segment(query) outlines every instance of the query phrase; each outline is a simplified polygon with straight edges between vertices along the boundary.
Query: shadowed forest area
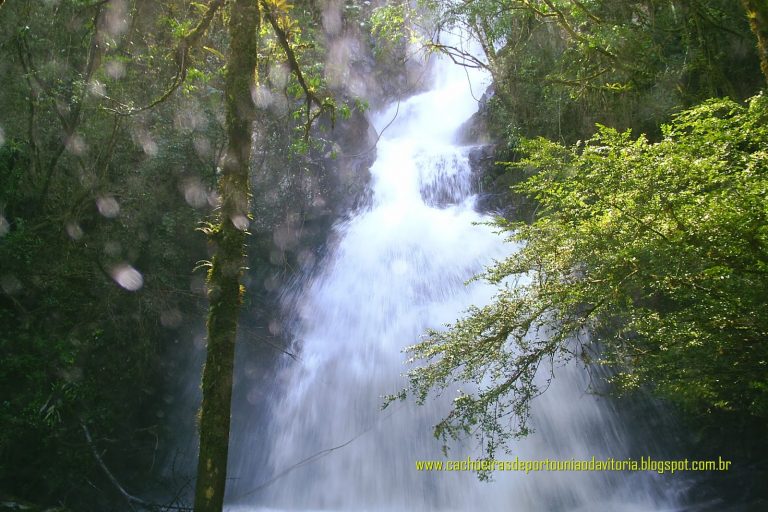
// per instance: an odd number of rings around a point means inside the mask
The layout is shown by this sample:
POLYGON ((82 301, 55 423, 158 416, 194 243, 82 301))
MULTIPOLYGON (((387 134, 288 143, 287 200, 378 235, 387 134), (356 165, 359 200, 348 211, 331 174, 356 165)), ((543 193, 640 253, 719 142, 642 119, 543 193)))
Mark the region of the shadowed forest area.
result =
POLYGON ((374 113, 395 104, 393 123, 407 98, 430 90, 429 73, 437 56, 489 78, 482 90, 471 90, 478 108, 454 142, 468 148, 477 211, 494 216, 495 229, 518 247, 480 272, 478 279, 497 289, 491 301, 456 313, 449 324, 403 342, 406 376, 384 404, 424 403, 460 388, 447 411, 421 426, 442 443, 471 442, 493 459, 529 433, 532 405, 568 360, 599 381, 593 390, 635 419, 663 412, 675 426, 678 455, 734 461, 729 474, 702 477, 686 487, 683 510, 757 511, 767 506, 768 448, 768 148, 768 4, 763 0, 469 0, 465 1, 255 0, 0 0, 0 510, 98 511, 109 510, 222 510, 227 485, 227 460, 243 450, 230 442, 230 421, 243 423, 248 414, 268 423, 284 366, 301 360, 302 339, 292 333, 287 304, 302 277, 318 271, 342 238, 333 228, 372 208, 371 171, 378 143, 392 123, 374 127, 374 113), (650 395, 660 409, 631 405, 650 395))

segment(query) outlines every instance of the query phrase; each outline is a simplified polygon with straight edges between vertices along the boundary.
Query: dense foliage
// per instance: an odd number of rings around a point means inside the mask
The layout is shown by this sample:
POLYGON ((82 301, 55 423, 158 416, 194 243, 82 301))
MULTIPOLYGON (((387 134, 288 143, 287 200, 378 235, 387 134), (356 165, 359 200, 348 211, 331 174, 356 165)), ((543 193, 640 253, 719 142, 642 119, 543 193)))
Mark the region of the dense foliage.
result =
POLYGON ((494 77, 495 128, 501 132, 548 137, 569 142, 592 135, 595 121, 619 128, 631 128, 654 135, 658 134, 658 127, 676 107, 692 105, 706 98, 724 95, 740 98, 750 96, 761 81, 753 38, 740 3, 727 0, 678 0, 663 2, 636 0, 619 2, 607 0, 479 0, 467 2, 439 1, 426 2, 441 27, 454 31, 459 27, 474 38, 481 49, 482 58, 472 57, 470 48, 459 46, 443 35, 434 37, 433 46, 467 64, 487 68, 494 77))
MULTIPOLYGON (((54 2, 20 1, 0 3, 0 177, 0 373, 0 494, 4 497, 70 505, 79 510, 101 510, 123 499, 93 455, 94 449, 127 489, 149 489, 149 478, 165 477, 159 496, 175 496, 192 472, 162 466, 181 430, 193 429, 192 415, 184 429, 166 420, 180 406, 175 383, 191 377, 199 368, 183 368, 178 359, 196 350, 190 330, 202 330, 206 301, 203 272, 193 270, 210 257, 201 228, 217 204, 217 168, 225 145, 224 78, 228 40, 225 2, 59 0, 54 2)), ((264 1, 284 40, 266 19, 258 36, 258 84, 253 94, 258 112, 258 158, 250 176, 257 185, 251 272, 259 284, 246 304, 263 310, 271 292, 260 283, 288 271, 306 241, 299 236, 277 247, 272 234, 278 225, 303 225, 309 215, 331 217, 336 210, 314 206, 337 199, 337 178, 323 175, 323 155, 335 146, 327 122, 311 145, 305 135, 308 119, 334 110, 337 123, 353 116, 361 129, 363 102, 355 103, 337 78, 338 104, 331 100, 325 73, 325 43, 320 12, 307 2, 264 1), (303 85, 291 71, 291 65, 301 66, 303 85), (305 100, 307 90, 315 99, 308 110, 305 100), (295 62, 289 63, 283 43, 288 45, 295 62)), ((314 232, 310 244, 318 245, 321 236, 314 232)))
POLYGON ((175 22, 193 24, 200 13, 142 5, 131 24, 118 4, 79 2, 11 2, 0 9, 3 86, 0 95, 4 139, 0 149, 0 254, 2 282, 0 297, 0 344, 3 353, 0 379, 4 402, 0 414, 0 479, 3 492, 41 502, 83 503, 95 506, 110 498, 83 431, 85 424, 97 446, 128 481, 152 469, 157 441, 168 435, 163 426, 162 378, 169 368, 159 356, 178 337, 181 324, 200 314, 198 293, 190 288, 194 263, 205 255, 205 246, 195 227, 208 205, 205 195, 215 168, 215 149, 221 137, 213 117, 217 98, 179 98, 134 116, 121 116, 116 110, 148 104, 171 84, 176 64, 157 48, 176 45, 175 22))
POLYGON ((477 382, 479 389, 458 395, 451 414, 438 425, 435 433, 444 439, 474 432, 484 437, 491 451, 510 436, 527 434, 526 417, 530 403, 547 380, 547 372, 573 356, 614 368, 613 381, 626 390, 645 385, 701 417, 726 412, 760 423, 768 420, 768 322, 764 313, 768 304, 768 212, 765 199, 768 188, 768 100, 761 94, 744 106, 727 99, 710 101, 676 115, 662 130, 664 138, 656 143, 602 126, 591 140, 568 147, 541 138, 524 142, 522 149, 527 156, 512 168, 534 166, 539 172, 517 187, 537 200, 541 208, 533 223, 497 221, 520 249, 488 270, 480 277, 500 287, 492 304, 474 309, 447 330, 430 332, 426 340, 409 349, 413 357, 427 363, 410 372, 412 389, 422 401, 433 387, 444 388, 456 380, 477 382))

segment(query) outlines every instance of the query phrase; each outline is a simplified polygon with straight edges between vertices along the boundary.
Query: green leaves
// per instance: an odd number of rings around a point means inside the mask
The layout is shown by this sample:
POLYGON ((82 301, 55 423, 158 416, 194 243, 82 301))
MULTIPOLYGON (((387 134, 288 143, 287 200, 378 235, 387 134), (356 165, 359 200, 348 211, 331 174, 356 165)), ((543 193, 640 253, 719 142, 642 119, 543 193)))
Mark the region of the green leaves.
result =
POLYGON ((518 251, 480 276, 500 289, 491 305, 469 310, 466 316, 443 331, 430 331, 424 341, 408 349, 414 360, 424 364, 410 371, 411 391, 422 403, 431 391, 460 382, 475 382, 478 388, 460 393, 450 414, 437 426, 436 435, 446 439, 472 433, 490 440, 489 452, 512 436, 527 434, 526 419, 531 400, 539 393, 533 378, 541 364, 578 356, 614 368, 613 381, 623 391, 646 385, 695 413, 719 411, 766 418, 768 363, 766 303, 768 299, 766 195, 768 188, 768 129, 765 122, 768 106, 765 96, 757 96, 745 106, 726 99, 712 100, 677 115, 664 130, 665 138, 656 143, 602 126, 591 140, 568 147, 543 139, 521 141, 521 150, 529 156, 509 166, 512 173, 533 167, 539 172, 515 188, 540 202, 539 215, 531 224, 497 221, 521 247, 518 251), (592 341, 585 345, 578 336, 587 330, 592 341))
POLYGON ((391 44, 395 44, 405 39, 407 14, 409 9, 406 3, 395 3, 376 8, 373 12, 371 18, 371 32, 373 36, 391 44))
MULTIPOLYGON (((437 26, 454 31, 458 27, 473 37, 485 55, 480 67, 487 67, 493 76, 496 101, 491 106, 498 111, 491 127, 501 133, 511 121, 527 136, 544 135, 552 139, 571 142, 590 135, 596 119, 615 126, 633 127, 656 137, 659 123, 667 119, 670 113, 712 96, 725 94, 743 98, 755 93, 755 84, 763 83, 757 68, 758 57, 750 51, 740 53, 733 50, 752 38, 738 2, 715 0, 684 2, 608 1, 508 0, 502 1, 476 0, 471 2, 424 2, 432 7, 437 26)), ((457 49, 443 47, 443 51, 458 56, 457 49)))

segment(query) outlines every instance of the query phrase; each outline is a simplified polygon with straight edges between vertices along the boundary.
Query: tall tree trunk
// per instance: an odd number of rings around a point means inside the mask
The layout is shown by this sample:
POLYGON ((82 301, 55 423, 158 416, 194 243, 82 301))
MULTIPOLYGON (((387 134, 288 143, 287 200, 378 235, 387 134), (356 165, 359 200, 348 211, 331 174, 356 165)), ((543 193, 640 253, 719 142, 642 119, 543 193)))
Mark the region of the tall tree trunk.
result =
POLYGON ((742 4, 747 14, 751 28, 757 39, 757 46, 761 69, 768 83, 768 0, 742 0, 742 4))
POLYGON ((260 21, 259 4, 253 0, 233 0, 230 4, 229 28, 230 42, 225 88, 228 146, 221 167, 218 189, 220 204, 218 224, 208 232, 216 249, 208 275, 209 303, 207 355, 202 382, 203 397, 199 420, 200 446, 194 508, 195 512, 220 512, 223 506, 228 452, 235 345, 238 317, 243 291, 240 281, 243 271, 249 212, 249 170, 252 145, 252 123, 253 109, 251 93, 257 61, 257 41, 260 21))

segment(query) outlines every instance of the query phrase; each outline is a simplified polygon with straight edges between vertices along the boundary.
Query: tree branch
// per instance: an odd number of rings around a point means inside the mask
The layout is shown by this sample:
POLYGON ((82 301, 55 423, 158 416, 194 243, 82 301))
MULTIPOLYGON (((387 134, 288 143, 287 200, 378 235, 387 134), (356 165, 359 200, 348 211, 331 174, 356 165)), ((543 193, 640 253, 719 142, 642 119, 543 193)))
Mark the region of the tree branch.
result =
POLYGON ((467 52, 453 46, 443 44, 435 42, 432 42, 427 45, 432 48, 441 52, 448 56, 455 64, 472 69, 485 69, 491 71, 489 65, 467 52))
POLYGON ((288 36, 279 23, 270 6, 265 0, 261 0, 262 12, 265 17, 272 27, 280 45, 284 51, 290 68, 297 80, 305 95, 306 101, 306 120, 304 137, 305 141, 308 140, 309 134, 312 124, 323 111, 327 109, 328 105, 323 102, 308 85, 305 79, 295 54, 288 40, 288 36), (311 111, 313 103, 319 107, 320 111, 313 115, 311 111))
POLYGON ((96 461, 109 480, 118 491, 128 502, 139 505, 150 510, 164 510, 191 511, 191 508, 172 505, 160 505, 148 502, 127 492, 117 479, 108 468, 102 458, 99 454, 89 430, 85 424, 81 422, 81 426, 88 445, 96 461))
POLYGON ((577 0, 570 0, 573 4, 580 8, 590 19, 598 23, 602 23, 602 20, 591 12, 581 1, 577 0))
MULTIPOLYGON (((64 136, 49 163, 41 190, 38 199, 38 203, 42 203, 47 195, 58 162, 71 138, 74 134, 80 122, 83 105, 87 91, 87 87, 83 87, 77 98, 71 97, 68 102, 74 106, 66 115, 58 106, 58 102, 55 93, 39 78, 32 62, 31 52, 24 37, 20 37, 19 47, 23 47, 26 52, 26 63, 22 54, 22 65, 39 88, 52 98, 57 105, 56 112, 64 130, 64 136)), ((93 18, 94 27, 90 42, 85 68, 82 74, 83 83, 87 85, 92 77, 105 51, 104 45, 99 43, 99 26, 104 5, 108 4, 108 0, 95 4, 96 12, 93 18)))
POLYGON ((210 25, 211 22, 216 13, 224 4, 226 0, 212 0, 202 18, 194 30, 182 38, 176 49, 176 54, 177 70, 170 87, 159 97, 144 106, 135 108, 123 109, 114 109, 106 108, 106 110, 113 112, 121 116, 131 116, 147 110, 151 109, 167 100, 186 80, 189 63, 189 53, 191 49, 197 46, 210 25))
MULTIPOLYGON (((564 13, 553 4, 551 0, 542 0, 552 12, 544 12, 532 5, 530 0, 523 0, 526 6, 538 15, 542 17, 556 17, 560 26, 575 40, 585 44, 589 44, 588 40, 582 35, 578 33, 576 29, 571 26, 564 13)), ((627 71, 640 71, 622 63, 617 55, 604 48, 594 45, 590 45, 594 50, 610 59, 617 68, 627 71)))

